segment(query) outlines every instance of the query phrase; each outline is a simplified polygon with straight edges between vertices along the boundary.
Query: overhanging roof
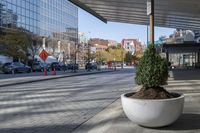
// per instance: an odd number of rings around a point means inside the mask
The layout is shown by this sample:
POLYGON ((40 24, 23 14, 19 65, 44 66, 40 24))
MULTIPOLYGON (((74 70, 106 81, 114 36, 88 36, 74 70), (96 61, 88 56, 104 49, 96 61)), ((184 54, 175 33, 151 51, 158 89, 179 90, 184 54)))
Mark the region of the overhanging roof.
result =
MULTIPOLYGON (((76 5, 90 13, 98 18, 104 22, 110 21, 113 22, 131 23, 134 24, 149 25, 149 17, 147 16, 146 5, 147 0, 68 0, 70 1, 76 5)), ((174 28, 187 29, 196 30, 200 30, 200 5, 199 0, 155 0, 155 26, 164 27, 174 28)))

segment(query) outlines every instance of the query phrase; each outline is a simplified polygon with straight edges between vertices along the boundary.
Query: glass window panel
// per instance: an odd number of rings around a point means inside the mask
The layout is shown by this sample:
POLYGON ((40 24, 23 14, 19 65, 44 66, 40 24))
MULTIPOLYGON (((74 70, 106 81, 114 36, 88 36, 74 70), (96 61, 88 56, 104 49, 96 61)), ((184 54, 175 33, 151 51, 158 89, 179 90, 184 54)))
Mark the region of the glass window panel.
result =
POLYGON ((17 11, 16 7, 17 9, 16 5, 11 4, 13 5, 10 7, 12 7, 12 11, 16 13, 17 11))
POLYGON ((29 15, 30 11, 29 10, 25 10, 27 11, 24 13, 26 13, 26 17, 29 17, 30 13, 29 15))
POLYGON ((21 11, 21 7, 18 6, 17 9, 17 14, 22 14, 21 11))
POLYGON ((30 25, 30 20, 27 16, 25 19, 25 23, 26 25, 30 25))
POLYGON ((32 33, 33 31, 33 27, 31 25, 30 30, 32 33))
POLYGON ((34 24, 34 20, 32 19, 30 19, 30 25, 33 26, 34 24))
POLYGON ((25 16, 25 12, 26 12, 25 8, 23 8, 21 9, 21 13, 24 17, 25 16))
POLYGON ((26 29, 30 31, 30 26, 28 25, 26 25, 26 29))
MULTIPOLYGON (((16 5, 17 1, 16 3, 16 0, 12 0, 12 4, 16 5)), ((20 0, 18 0, 18 1, 19 1, 20 0)))
POLYGON ((17 6, 21 6, 21 0, 17 0, 17 6))
POLYGON ((22 4, 21 4, 24 9, 26 6, 24 1, 22 1, 22 4))
POLYGON ((7 3, 7 9, 12 9, 12 7, 10 6, 13 6, 9 3, 7 3))

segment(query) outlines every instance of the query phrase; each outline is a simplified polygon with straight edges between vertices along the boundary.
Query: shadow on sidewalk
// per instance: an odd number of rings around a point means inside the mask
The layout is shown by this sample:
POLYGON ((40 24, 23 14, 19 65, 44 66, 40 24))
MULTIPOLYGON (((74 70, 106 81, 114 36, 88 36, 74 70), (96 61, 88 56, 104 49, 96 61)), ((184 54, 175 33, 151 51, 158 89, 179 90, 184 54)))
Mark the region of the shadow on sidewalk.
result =
POLYGON ((200 129, 200 114, 194 114, 184 113, 186 114, 182 114, 182 115, 176 122, 171 125, 167 126, 168 127, 157 128, 155 129, 162 130, 191 130, 200 129))

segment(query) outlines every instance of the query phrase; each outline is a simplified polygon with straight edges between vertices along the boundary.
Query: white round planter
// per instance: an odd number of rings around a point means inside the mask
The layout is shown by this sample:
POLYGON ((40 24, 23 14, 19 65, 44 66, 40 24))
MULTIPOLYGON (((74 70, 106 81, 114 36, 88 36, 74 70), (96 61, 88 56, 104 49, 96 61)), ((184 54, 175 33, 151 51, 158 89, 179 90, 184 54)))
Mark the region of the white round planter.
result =
POLYGON ((149 99, 136 99, 130 98, 128 97, 134 93, 128 93, 126 94, 122 94, 121 96, 122 106, 125 113, 128 118, 133 122, 139 125, 141 125, 147 127, 160 127, 169 125, 176 121, 181 114, 183 110, 184 102, 184 95, 182 94, 180 94, 180 96, 176 98, 166 99, 153 100, 149 99))

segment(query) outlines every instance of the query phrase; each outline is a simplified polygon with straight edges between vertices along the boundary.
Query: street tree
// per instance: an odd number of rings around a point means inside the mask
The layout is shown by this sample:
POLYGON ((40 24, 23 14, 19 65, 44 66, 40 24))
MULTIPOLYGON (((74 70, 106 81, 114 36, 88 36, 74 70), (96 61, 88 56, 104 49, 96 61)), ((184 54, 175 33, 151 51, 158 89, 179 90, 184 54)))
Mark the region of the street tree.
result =
POLYGON ((20 28, 15 28, 17 29, 1 29, 0 36, 0 54, 2 54, 8 56, 13 57, 13 59, 20 59, 26 61, 27 61, 27 51, 29 47, 30 49, 31 41, 27 34, 24 30, 20 28))

